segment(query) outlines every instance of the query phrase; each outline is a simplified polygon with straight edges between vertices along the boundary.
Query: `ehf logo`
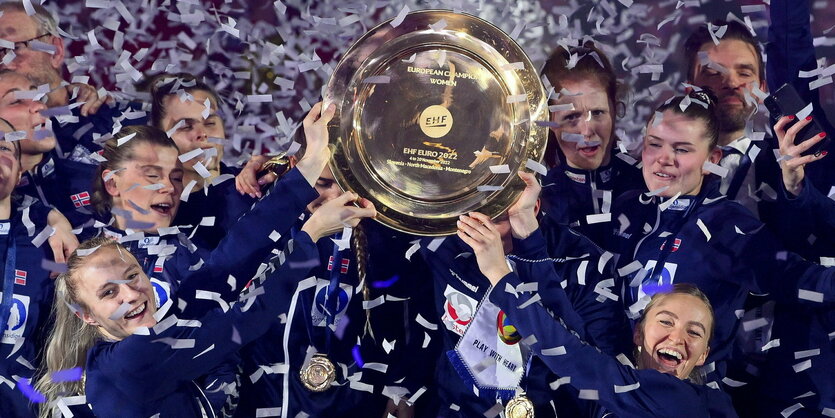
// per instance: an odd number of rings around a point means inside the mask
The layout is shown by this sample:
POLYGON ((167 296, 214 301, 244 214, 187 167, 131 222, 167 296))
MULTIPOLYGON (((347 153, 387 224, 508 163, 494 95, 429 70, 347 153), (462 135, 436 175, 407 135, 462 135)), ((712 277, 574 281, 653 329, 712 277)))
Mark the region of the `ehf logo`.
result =
POLYGON ((70 197, 72 201, 75 208, 79 208, 90 205, 91 201, 89 192, 85 191, 80 193, 71 195, 70 197))

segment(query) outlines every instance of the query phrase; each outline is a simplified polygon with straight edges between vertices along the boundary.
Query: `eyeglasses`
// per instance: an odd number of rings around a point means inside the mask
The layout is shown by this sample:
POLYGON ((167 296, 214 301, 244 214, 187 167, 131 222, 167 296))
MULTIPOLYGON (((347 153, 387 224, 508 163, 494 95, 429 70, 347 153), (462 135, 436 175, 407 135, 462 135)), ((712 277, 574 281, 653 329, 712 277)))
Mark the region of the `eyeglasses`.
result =
POLYGON ((51 36, 50 32, 35 37, 24 41, 14 42, 14 48, 0 47, 0 61, 2 61, 8 53, 8 52, 13 51, 16 53, 25 48, 31 48, 31 43, 34 41, 47 36, 51 36))

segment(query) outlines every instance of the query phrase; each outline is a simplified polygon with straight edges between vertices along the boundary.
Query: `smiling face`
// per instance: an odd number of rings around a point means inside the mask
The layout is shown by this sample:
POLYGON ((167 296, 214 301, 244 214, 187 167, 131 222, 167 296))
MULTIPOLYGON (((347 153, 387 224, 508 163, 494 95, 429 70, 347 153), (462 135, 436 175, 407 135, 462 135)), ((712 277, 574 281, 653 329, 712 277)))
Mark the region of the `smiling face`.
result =
POLYGON ((711 42, 704 44, 699 51, 707 53, 708 58, 714 63, 719 64, 720 68, 703 65, 697 62, 693 71, 692 84, 702 87, 708 87, 716 94, 719 101, 719 128, 721 132, 736 132, 744 129, 748 118, 756 109, 756 103, 746 103, 745 98, 747 92, 758 104, 759 99, 751 93, 756 85, 763 91, 767 90, 765 82, 760 80, 761 70, 754 46, 746 42, 736 39, 721 40, 718 45, 711 42))
MULTIPOLYGON (((11 142, 0 140, 0 200, 8 199, 19 181, 21 177, 21 168, 20 163, 15 146, 11 142)), ((8 131, 8 129, 1 129, 4 131, 8 131)))
MULTIPOLYGON (((131 216, 130 221, 137 223, 148 223, 153 226, 145 228, 131 228, 155 233, 159 227, 169 227, 177 211, 183 189, 183 170, 178 158, 178 152, 176 148, 146 143, 140 143, 133 146, 131 159, 127 160, 118 170, 103 170, 102 175, 107 191, 113 198, 113 208, 129 212, 131 216)), ((124 229, 131 225, 127 218, 118 213, 114 213, 117 228, 124 229)))
POLYGON ((192 92, 194 100, 181 101, 179 95, 169 95, 165 97, 164 102, 165 115, 162 121, 162 129, 167 131, 183 120, 182 126, 174 131, 171 137, 183 154, 187 153, 195 149, 206 149, 213 148, 217 149, 217 154, 209 163, 198 157, 185 162, 184 167, 191 171, 194 164, 201 160, 208 170, 217 170, 223 155, 223 145, 215 142, 209 142, 209 138, 225 139, 225 133, 222 120, 217 112, 217 105, 206 91, 196 90, 192 92), (206 100, 209 100, 209 110, 207 119, 203 117, 206 108, 206 100))
POLYGON ((152 284, 140 267, 133 255, 127 251, 113 246, 103 246, 84 259, 84 265, 74 273, 73 279, 76 283, 76 296, 82 307, 79 316, 88 324, 99 327, 104 336, 116 340, 121 340, 133 334, 138 327, 153 327, 157 322, 153 316, 156 311, 156 303, 152 284))
POLYGON ((15 92, 23 92, 34 90, 35 86, 25 77, 16 73, 7 73, 0 76, 0 117, 10 122, 15 130, 26 132, 26 139, 20 140, 21 151, 26 154, 38 154, 48 152, 55 148, 56 140, 52 134, 42 139, 35 141, 35 131, 45 123, 47 119, 39 113, 47 107, 39 101, 17 98, 15 92))
POLYGON ((657 296, 664 298, 654 305, 645 313, 643 321, 635 331, 634 343, 641 348, 639 356, 639 363, 643 369, 652 369, 684 379, 688 378, 695 367, 703 365, 709 352, 709 341, 713 318, 709 309, 701 299, 689 294, 675 293, 657 296))
POLYGON ((563 110, 551 113, 551 121, 559 124, 559 128, 551 128, 554 133, 570 167, 587 170, 594 170, 609 162, 614 125, 613 103, 608 96, 603 85, 591 78, 576 80, 565 80, 560 84, 573 95, 564 95, 552 103, 558 105, 573 105, 573 110, 563 110))
POLYGON ((668 110, 662 113, 661 122, 656 124, 654 117, 648 125, 642 153, 642 174, 649 191, 654 191, 667 187, 664 191, 657 195, 670 198, 678 193, 682 195, 694 195, 700 192, 704 177, 709 172, 702 167, 707 160, 717 164, 721 156, 721 151, 717 148, 710 150, 710 142, 705 135, 704 122, 668 110))

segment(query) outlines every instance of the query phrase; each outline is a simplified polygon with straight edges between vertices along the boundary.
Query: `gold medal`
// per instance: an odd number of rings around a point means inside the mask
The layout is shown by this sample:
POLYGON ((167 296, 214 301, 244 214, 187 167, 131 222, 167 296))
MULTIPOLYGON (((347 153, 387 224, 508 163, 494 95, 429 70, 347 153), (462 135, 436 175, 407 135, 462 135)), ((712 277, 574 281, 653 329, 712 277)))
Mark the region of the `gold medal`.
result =
POLYGON ((302 368, 300 375, 301 382, 309 390, 316 392, 322 392, 328 389, 336 376, 334 364, 323 354, 317 353, 312 356, 308 365, 302 368))
POLYGON ((534 409, 533 404, 527 396, 522 392, 506 403, 504 410, 506 418, 534 418, 534 409))

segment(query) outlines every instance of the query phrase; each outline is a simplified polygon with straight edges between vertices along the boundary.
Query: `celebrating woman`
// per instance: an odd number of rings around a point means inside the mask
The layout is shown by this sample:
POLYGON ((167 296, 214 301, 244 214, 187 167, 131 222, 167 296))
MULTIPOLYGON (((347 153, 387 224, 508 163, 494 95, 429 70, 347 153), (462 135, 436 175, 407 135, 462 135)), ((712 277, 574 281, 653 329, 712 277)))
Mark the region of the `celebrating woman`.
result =
MULTIPOLYGON (((159 323, 153 287, 136 258, 116 241, 101 237, 84 242, 68 261, 68 271, 58 279, 58 296, 54 305, 56 324, 48 343, 46 358, 47 369, 37 385, 50 402, 40 416, 47 417, 62 395, 68 393, 83 394, 97 416, 153 416, 199 417, 214 416, 208 400, 193 380, 208 373, 231 356, 243 345, 262 335, 287 306, 276 301, 280 295, 289 291, 308 273, 311 260, 317 258, 316 240, 341 229, 345 222, 356 223, 358 219, 345 219, 345 200, 335 200, 324 206, 306 222, 277 263, 270 265, 258 280, 254 280, 243 294, 229 305, 222 301, 215 301, 221 306, 205 312, 194 320, 178 323, 176 319, 159 323), (83 366, 86 379, 67 382, 53 378, 56 372, 83 366)), ((196 281, 199 288, 209 284, 226 285, 228 274, 222 269, 204 268, 193 272, 184 279, 184 285, 196 281)), ((367 208, 358 216, 374 216, 374 208, 367 208)))
POLYGON ((179 152, 174 142, 161 131, 152 127, 126 127, 104 145, 103 155, 106 160, 101 163, 93 201, 103 225, 112 213, 113 223, 102 227, 100 233, 119 239, 138 259, 160 295, 161 305, 168 300, 167 296, 189 272, 208 264, 225 271, 236 279, 236 285, 219 290, 223 295, 234 295, 254 274, 258 266, 268 255, 278 237, 285 234, 308 203, 316 199, 318 194, 313 187, 328 159, 326 123, 334 113, 328 111, 320 117, 321 105, 316 105, 307 117, 306 138, 310 152, 275 187, 273 191, 237 222, 217 248, 211 250, 192 243, 171 224, 178 212, 183 185, 184 170, 178 158, 179 152))
POLYGON ((222 163, 226 133, 220 111, 220 97, 210 86, 188 73, 158 75, 151 81, 151 101, 150 124, 166 132, 177 146, 183 161, 183 186, 187 193, 183 193, 173 225, 190 225, 196 228, 195 241, 210 249, 215 248, 239 217, 249 210, 255 201, 255 196, 237 194, 231 177, 239 171, 222 163))
POLYGON ((613 200, 623 192, 642 187, 639 170, 626 161, 634 161, 616 148, 615 121, 620 109, 624 108, 622 86, 618 81, 609 60, 601 50, 589 42, 580 47, 557 47, 544 66, 541 74, 555 88, 550 100, 552 134, 546 152, 546 160, 552 167, 543 179, 543 211, 548 215, 547 220, 571 227, 596 241, 606 233, 605 224, 589 221, 588 216, 609 212, 613 200))
MULTIPOLYGON (((550 369, 579 391, 578 398, 590 401, 587 417, 639 416, 678 417, 736 417, 729 397, 722 392, 697 383, 700 375, 696 369, 704 364, 709 352, 714 326, 713 308, 705 295, 694 286, 687 284, 677 284, 668 291, 655 294, 636 325, 633 333, 638 369, 634 369, 582 341, 577 333, 570 326, 570 305, 547 311, 538 292, 525 291, 522 280, 541 281, 540 277, 524 277, 528 269, 518 268, 520 276, 510 270, 502 247, 500 229, 487 217, 479 212, 460 217, 458 236, 474 250, 479 268, 493 286, 489 299, 503 310, 522 338, 533 341, 531 349, 550 369)), ((532 211, 520 216, 513 228, 514 236, 520 237, 533 254, 545 252, 545 242, 532 211)), ((560 278, 552 271, 550 281, 559 282, 560 278)))
POLYGON ((619 270, 624 280, 624 302, 631 317, 637 318, 655 292, 681 282, 694 283, 712 300, 716 309, 716 329, 709 360, 715 362, 716 379, 724 377, 739 319, 734 312, 742 308, 748 292, 767 293, 779 303, 792 304, 801 303, 814 309, 829 307, 835 298, 835 269, 813 264, 783 250, 774 236, 744 208, 719 193, 716 179, 709 173, 716 172, 721 152, 717 147, 716 100, 709 91, 698 91, 673 98, 659 107, 647 127, 642 156, 642 172, 649 193, 634 192, 625 194, 613 205, 611 239, 606 243, 609 249, 619 254, 619 270))

